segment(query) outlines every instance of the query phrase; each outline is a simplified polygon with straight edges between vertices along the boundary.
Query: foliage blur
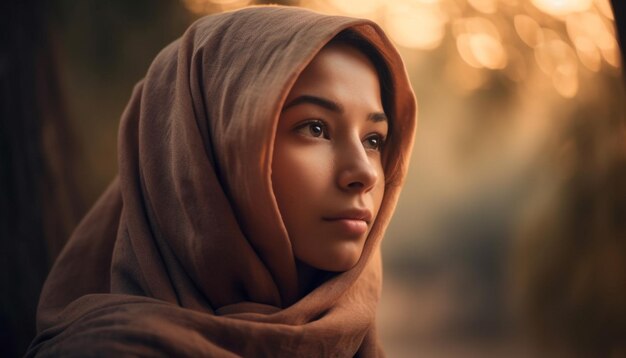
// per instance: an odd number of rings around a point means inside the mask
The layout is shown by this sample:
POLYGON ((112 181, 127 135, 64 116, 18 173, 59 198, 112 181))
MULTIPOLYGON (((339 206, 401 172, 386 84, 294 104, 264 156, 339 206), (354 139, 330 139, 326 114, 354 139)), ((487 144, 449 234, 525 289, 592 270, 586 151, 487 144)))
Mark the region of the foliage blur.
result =
MULTIPOLYGON (((393 221, 384 243, 385 281, 379 316, 381 336, 390 357, 543 356, 626 356, 626 184, 626 132, 620 58, 612 9, 606 0, 291 0, 272 2, 306 7, 320 12, 370 18, 382 26, 402 52, 419 103, 418 132, 409 175, 393 221)), ((155 55, 201 15, 262 3, 248 0, 67 1, 53 1, 48 14, 50 34, 66 104, 69 127, 76 134, 77 162, 75 194, 89 207, 116 173, 116 135, 119 118, 134 85, 144 74, 155 55)))

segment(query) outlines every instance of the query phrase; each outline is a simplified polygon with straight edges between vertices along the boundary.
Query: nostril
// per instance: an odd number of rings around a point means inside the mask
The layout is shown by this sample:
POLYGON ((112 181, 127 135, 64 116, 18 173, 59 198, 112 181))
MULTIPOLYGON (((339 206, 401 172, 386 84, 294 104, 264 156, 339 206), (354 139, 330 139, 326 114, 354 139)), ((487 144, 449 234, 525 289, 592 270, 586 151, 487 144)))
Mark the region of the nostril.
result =
POLYGON ((354 189, 360 189, 364 187, 364 184, 360 182, 352 182, 348 184, 348 187, 354 189))
POLYGON ((378 180, 378 174, 374 166, 370 161, 370 159, 359 155, 357 158, 346 158, 350 160, 339 164, 341 168, 338 173, 337 180, 338 178, 337 185, 343 190, 358 192, 367 192, 375 185, 378 180))

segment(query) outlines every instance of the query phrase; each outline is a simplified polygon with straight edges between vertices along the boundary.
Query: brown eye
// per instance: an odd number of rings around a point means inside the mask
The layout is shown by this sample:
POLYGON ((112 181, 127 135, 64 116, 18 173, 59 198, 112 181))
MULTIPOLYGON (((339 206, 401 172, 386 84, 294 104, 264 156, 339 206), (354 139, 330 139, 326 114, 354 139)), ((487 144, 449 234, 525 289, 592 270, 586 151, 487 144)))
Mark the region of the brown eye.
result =
POLYGON ((321 137, 325 139, 329 139, 328 131, 326 124, 318 120, 313 120, 315 121, 310 121, 302 124, 296 128, 296 131, 302 135, 309 136, 317 138, 321 137))
POLYGON ((308 126, 311 136, 318 137, 324 134, 324 129, 322 125, 318 123, 310 123, 308 126))
POLYGON ((384 138, 379 134, 375 134, 368 136, 363 142, 365 148, 374 150, 379 151, 381 150, 384 143, 384 138))

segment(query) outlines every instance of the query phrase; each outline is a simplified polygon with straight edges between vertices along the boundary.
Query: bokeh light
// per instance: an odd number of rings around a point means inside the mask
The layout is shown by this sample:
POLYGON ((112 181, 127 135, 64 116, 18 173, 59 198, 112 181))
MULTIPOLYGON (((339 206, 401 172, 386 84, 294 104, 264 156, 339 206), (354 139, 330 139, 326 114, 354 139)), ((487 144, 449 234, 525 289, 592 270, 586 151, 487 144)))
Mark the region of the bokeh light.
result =
POLYGON ((487 19, 479 17, 474 17, 457 20, 454 26, 457 37, 456 43, 461 58, 471 66, 476 68, 501 69, 505 67, 507 63, 507 56, 501 41, 501 36, 496 26, 487 19))
POLYGON ((600 70, 602 58, 600 53, 593 41, 586 37, 577 37, 574 42, 578 56, 582 64, 590 70, 596 72, 600 70))
POLYGON ((469 5, 470 5, 476 10, 483 13, 487 14, 491 14, 496 12, 497 10, 497 1, 495 0, 468 0, 469 5))
POLYGON ((223 11, 232 10, 244 7, 249 5, 254 2, 251 0, 183 0, 184 6, 190 11, 195 14, 203 15, 212 13, 216 11, 223 11))
POLYGON ((528 46, 533 47, 537 46, 541 42, 543 41, 543 34, 540 25, 531 17, 527 15, 523 14, 519 14, 514 16, 513 20, 514 22, 514 26, 519 36, 528 46))
POLYGON ((333 6, 340 12, 347 15, 358 16, 364 17, 368 15, 372 14, 378 11, 382 5, 383 1, 379 0, 362 0, 358 2, 358 6, 355 6, 354 1, 346 0, 329 0, 328 2, 333 6))
POLYGON ((596 7, 606 19, 614 20, 613 13, 609 0, 595 0, 594 2, 596 7))
POLYGON ((593 4, 593 0, 531 0, 532 3, 539 9, 543 11, 548 14, 556 16, 561 16, 576 12, 580 12, 588 10, 593 4))
POLYGON ((422 2, 420 1, 395 1, 388 4, 386 11, 385 23, 387 24, 387 30, 394 41, 401 46, 415 49, 428 50, 436 48, 440 45, 445 34, 445 27, 447 20, 445 15, 439 6, 439 1, 422 2))
MULTIPOLYGON (((288 2, 327 13, 368 18, 380 23, 398 46, 415 51, 436 51, 447 43, 446 36, 451 35, 457 57, 470 68, 498 71, 503 70, 507 78, 514 83, 523 83, 526 76, 532 76, 532 67, 527 66, 530 61, 536 62, 539 69, 546 75, 545 80, 552 85, 555 92, 565 98, 570 98, 578 92, 580 71, 578 64, 587 71, 597 73, 602 71, 602 62, 621 71, 620 55, 613 27, 613 16, 609 0, 368 0, 359 1, 358 5, 350 0, 296 0, 288 2)), ((255 3, 251 0, 181 0, 186 8, 197 15, 239 8, 255 3)))

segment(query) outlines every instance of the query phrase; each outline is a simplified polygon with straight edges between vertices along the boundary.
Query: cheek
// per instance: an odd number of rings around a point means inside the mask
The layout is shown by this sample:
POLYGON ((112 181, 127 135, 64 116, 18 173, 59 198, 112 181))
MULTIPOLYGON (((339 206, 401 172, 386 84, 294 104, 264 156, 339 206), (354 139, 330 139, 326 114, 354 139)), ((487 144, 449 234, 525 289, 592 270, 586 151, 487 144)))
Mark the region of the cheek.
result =
POLYGON ((313 211, 331 183, 332 162, 322 145, 304 145, 286 142, 277 142, 275 147, 272 168, 272 180, 274 192, 283 218, 288 226, 291 219, 302 220, 314 213, 308 211, 313 211))
POLYGON ((372 198, 374 205, 374 212, 377 214, 381 206, 385 191, 385 178, 384 171, 382 165, 378 165, 377 172, 378 170, 378 180, 375 186, 372 190, 372 198))

